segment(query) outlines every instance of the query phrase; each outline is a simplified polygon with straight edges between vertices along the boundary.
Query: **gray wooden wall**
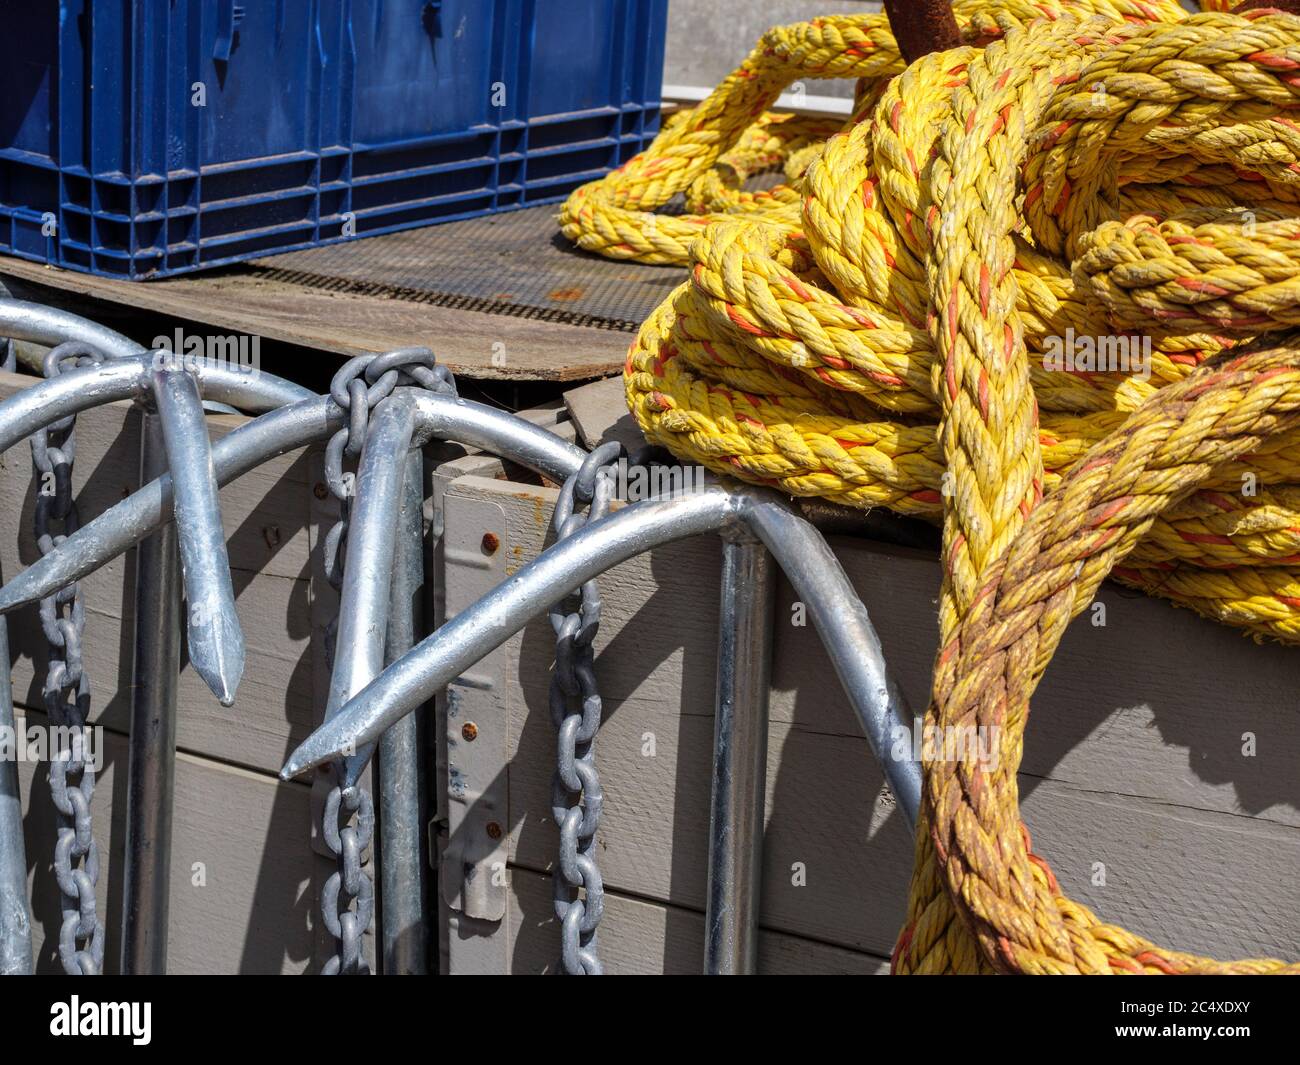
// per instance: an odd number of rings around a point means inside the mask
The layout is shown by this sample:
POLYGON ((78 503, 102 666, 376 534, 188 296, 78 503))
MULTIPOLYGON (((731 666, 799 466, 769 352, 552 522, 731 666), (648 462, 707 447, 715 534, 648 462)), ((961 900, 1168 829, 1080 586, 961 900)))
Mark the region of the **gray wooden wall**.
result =
MULTIPOLYGON (((1103 914, 1169 946, 1226 957, 1300 955, 1300 726, 1295 711, 1300 652, 1258 645, 1182 610, 1105 585, 1106 626, 1080 619, 1070 631, 1035 700, 1020 780, 1025 821, 1065 889, 1103 914), (1242 755, 1246 732, 1256 739, 1254 757, 1242 755)), ((601 948, 611 972, 698 971, 701 964, 718 593, 718 542, 702 537, 620 565, 600 580, 604 610, 596 660, 606 712, 596 749, 605 801, 597 854, 611 903, 601 948)), ((762 919, 764 968, 772 971, 873 972, 885 964, 903 916, 912 842, 814 632, 796 625, 792 591, 784 583, 779 593, 768 760, 762 919)), ((554 743, 546 705, 551 636, 544 620, 510 641, 500 665, 506 698, 483 698, 481 675, 461 691, 460 720, 473 711, 478 743, 502 742, 510 760, 494 786, 505 793, 511 881, 502 925, 461 920, 449 944, 453 969, 535 971, 540 961, 554 964, 556 933, 544 874, 553 858, 557 835, 548 804, 554 743)), ((939 565, 927 554, 840 538, 835 548, 876 621, 889 659, 914 707, 924 704, 937 636, 935 604, 939 565)), ((448 531, 498 508, 512 569, 541 548, 554 491, 468 475, 452 484, 445 503, 448 531)), ((469 602, 459 589, 472 576, 467 564, 447 557, 448 609, 469 602)))

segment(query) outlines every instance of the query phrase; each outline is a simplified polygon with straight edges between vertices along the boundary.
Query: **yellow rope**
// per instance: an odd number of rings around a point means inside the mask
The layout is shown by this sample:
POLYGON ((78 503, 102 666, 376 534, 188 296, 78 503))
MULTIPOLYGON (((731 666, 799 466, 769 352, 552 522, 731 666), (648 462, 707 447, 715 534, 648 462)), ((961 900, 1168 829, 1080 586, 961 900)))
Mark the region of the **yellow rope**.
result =
POLYGON ((1297 968, 1275 961, 1217 962, 1164 949, 1100 920, 1063 894, 1020 823, 1016 777, 1029 698, 1066 626, 1108 574, 1261 636, 1300 641, 1300 346, 1287 336, 1300 319, 1300 18, 1275 12, 1189 14, 1171 0, 981 0, 956 4, 964 45, 904 67, 884 16, 831 17, 774 29, 702 104, 674 118, 650 148, 619 171, 572 194, 561 215, 564 234, 584 248, 617 258, 687 265, 691 275, 644 323, 626 361, 627 401, 647 437, 683 457, 746 480, 861 507, 883 506, 942 522, 944 575, 930 725, 996 725, 1003 747, 995 771, 966 759, 927 762, 908 919, 894 956, 897 972, 1271 972, 1297 968), (860 78, 855 117, 821 144, 826 125, 766 113, 783 88, 799 78, 860 78), (760 194, 743 191, 746 178, 783 165, 788 183, 760 194), (689 215, 653 213, 681 194, 689 215))

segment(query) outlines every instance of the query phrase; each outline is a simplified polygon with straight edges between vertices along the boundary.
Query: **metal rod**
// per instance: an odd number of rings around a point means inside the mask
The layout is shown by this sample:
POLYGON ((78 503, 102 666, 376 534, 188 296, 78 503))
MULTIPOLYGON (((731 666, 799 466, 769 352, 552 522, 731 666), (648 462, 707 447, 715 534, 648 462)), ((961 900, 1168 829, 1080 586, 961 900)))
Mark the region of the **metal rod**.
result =
POLYGON ((15 393, 0 404, 0 452, 4 452, 37 431, 70 414, 77 414, 106 403, 145 396, 148 385, 140 358, 129 358, 66 371, 15 393))
MULTIPOLYGON (((174 527, 164 527, 141 545, 137 565, 135 616, 137 629, 128 792, 126 881, 124 887, 123 972, 165 971, 174 751, 175 684, 179 661, 179 594, 174 527)), ((151 357, 131 339, 79 316, 22 301, 0 298, 0 334, 51 347, 70 341, 86 342, 117 363, 67 374, 23 392, 20 402, 0 404, 5 413, 0 452, 24 438, 24 421, 41 428, 62 416, 60 406, 73 413, 109 400, 144 394, 151 357)), ((32 960, 20 799, 14 761, 0 763, 0 973, 31 972, 32 960)), ((269 375, 249 384, 247 373, 216 371, 206 376, 213 395, 245 402, 256 411, 312 395, 309 391, 269 375)), ((0 726, 14 726, 6 622, 0 621, 0 726)), ((156 421, 146 413, 142 430, 142 480, 158 474, 151 457, 162 455, 156 421)))
POLYGON ((123 335, 80 316, 26 301, 6 297, 0 299, 0 336, 51 347, 70 341, 80 341, 90 344, 112 360, 140 354, 141 346, 123 335))
MULTIPOLYGON (((173 518, 173 492, 170 474, 162 475, 82 526, 79 530, 0 589, 0 614, 37 600, 103 566, 173 518)), ((323 439, 343 425, 346 417, 327 397, 314 397, 255 418, 216 442, 210 450, 217 484, 222 487, 273 457, 323 439)))
MULTIPOLYGON (((126 975, 163 975, 166 971, 175 761, 177 684, 180 661, 180 565, 174 524, 164 525, 140 543, 136 556, 135 633, 131 696, 122 933, 120 971, 126 975)), ((162 427, 156 413, 146 412, 142 416, 140 482, 146 483, 167 470, 162 427)))
POLYGON ((745 528, 724 528, 711 806, 704 970, 706 975, 749 975, 757 972, 757 945, 763 845, 768 718, 776 579, 774 558, 752 532, 745 528))
MULTIPOLYGON (((27 898, 27 867, 25 854, 21 803, 16 758, 2 758, 0 762, 0 975, 26 975, 32 972, 31 918, 27 898)), ((0 617, 0 727, 13 734, 16 724, 13 705, 6 620, 0 617)))
POLYGON ((482 449, 520 464, 560 484, 578 468, 587 452, 553 434, 518 417, 473 401, 418 391, 415 400, 419 414, 414 444, 422 445, 434 440, 444 440, 482 449))
MULTIPOLYGON (((427 914, 429 866, 427 846, 426 739, 426 708, 421 708, 392 725, 380 738, 378 748, 380 844, 380 904, 383 974, 388 975, 427 975, 430 925, 427 914)), ((406 456, 384 655, 384 665, 390 665, 414 646, 423 623, 424 566, 423 509, 424 466, 422 452, 413 448, 406 456)))
MULTIPOLYGON (((169 474, 148 484, 91 521, 48 554, 22 572, 0 590, 0 614, 40 598, 97 569, 172 518, 172 484, 169 474)), ((414 443, 421 444, 435 436, 485 448, 560 482, 581 464, 584 452, 553 434, 482 404, 425 394, 416 395, 417 429, 414 443)), ((247 422, 212 446, 213 467, 218 485, 225 485, 271 458, 324 439, 346 423, 346 415, 327 397, 313 396, 247 422)), ((12 401, 42 386, 35 386, 0 404, 0 451, 5 445, 7 424, 19 415, 5 411, 12 401)), ((54 380, 62 381, 75 375, 69 372, 54 380)))
MULTIPOLYGON (((110 402, 151 396, 154 356, 145 353, 61 373, 14 394, 0 404, 0 453, 61 418, 110 402)), ((308 390, 263 372, 255 373, 218 366, 205 366, 197 374, 201 393, 208 399, 230 403, 255 413, 274 410, 303 400, 319 398, 308 390)))
POLYGON ((297 748, 280 773, 285 780, 378 737, 384 730, 417 707, 585 581, 624 560, 662 544, 716 529, 735 517, 736 501, 727 491, 714 487, 678 499, 645 501, 615 512, 552 546, 470 608, 458 614, 391 666, 297 748))
POLYGON ((883 0, 890 24, 904 60, 909 64, 929 53, 948 50, 960 46, 961 40, 950 0, 883 0))
MULTIPOLYGON (((416 412, 408 389, 402 389, 378 404, 371 413, 355 478, 355 492, 348 521, 346 547, 331 679, 324 719, 327 724, 342 705, 382 670, 395 574, 406 455, 414 433, 416 412)), ((336 932, 339 950, 324 972, 369 973, 369 966, 355 964, 361 936, 369 926, 374 911, 360 904, 345 927, 342 914, 336 932)), ((365 747, 344 752, 334 762, 335 795, 354 791, 374 749, 365 747)), ((350 881, 370 878, 363 866, 367 854, 344 847, 338 850, 343 889, 355 896, 367 885, 350 881)), ((329 903, 323 893, 322 904, 332 909, 338 902, 329 903)), ((326 813, 327 821, 338 815, 326 813)))
POLYGON ((245 663, 245 642, 238 618, 209 439, 201 399, 195 379, 182 369, 164 369, 154 372, 153 385, 158 420, 172 482, 179 548, 187 605, 187 632, 190 663, 224 706, 232 706, 245 663))
POLYGON ((813 622, 889 786, 913 828, 921 795, 921 767, 910 755, 897 759, 892 756, 899 727, 910 732, 913 718, 908 702, 887 664, 880 641, 866 609, 835 554, 820 533, 788 507, 754 500, 757 493, 750 491, 744 519, 774 555, 813 622))
MULTIPOLYGON (((356 477, 356 496, 349 523, 347 553, 340 598, 339 621, 334 662, 325 716, 326 725, 335 717, 342 706, 384 669, 384 657, 402 493, 404 464, 393 460, 409 451, 417 413, 404 389, 380 403, 372 413, 356 477)), ((374 750, 360 744, 352 753, 340 752, 343 769, 339 783, 345 788, 355 784, 374 750)))
POLYGON ((784 500, 767 490, 712 485, 682 498, 638 502, 606 517, 552 546, 472 607, 457 615, 382 673, 294 751, 280 772, 285 780, 376 737, 583 582, 629 558, 663 544, 744 520, 774 555, 806 606, 888 783, 913 826, 920 799, 920 766, 909 757, 893 759, 894 728, 910 728, 912 716, 903 693, 887 669, 880 643, 865 608, 823 537, 784 500))

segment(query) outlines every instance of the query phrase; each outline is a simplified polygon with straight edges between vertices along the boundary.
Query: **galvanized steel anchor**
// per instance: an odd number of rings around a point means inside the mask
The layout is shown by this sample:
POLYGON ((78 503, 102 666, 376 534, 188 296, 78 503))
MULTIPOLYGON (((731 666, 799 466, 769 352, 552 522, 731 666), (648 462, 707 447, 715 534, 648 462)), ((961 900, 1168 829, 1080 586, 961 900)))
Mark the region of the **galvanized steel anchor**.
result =
MULTIPOLYGON (((521 418, 454 397, 444 374, 432 376, 432 355, 410 351, 356 360, 337 377, 331 396, 319 396, 270 375, 211 365, 175 366, 86 321, 14 301, 0 301, 0 334, 54 345, 73 338, 95 345, 111 359, 60 374, 0 403, 0 453, 47 425, 105 402, 133 398, 149 404, 166 460, 137 492, 86 523, 0 589, 0 614, 47 597, 174 524, 190 612, 186 626, 191 658, 220 701, 232 702, 243 668, 243 650, 220 520, 218 488, 277 455, 324 441, 358 459, 336 548, 347 542, 340 587, 342 601, 325 722, 285 763, 285 778, 326 763, 338 763, 338 799, 360 818, 337 833, 341 867, 335 887, 355 904, 338 912, 336 971, 363 972, 357 946, 370 914, 355 852, 369 843, 365 801, 352 792, 377 742, 384 762, 380 810, 394 814, 379 858, 385 886, 383 944, 386 971, 423 971, 427 960, 411 946, 410 928, 426 924, 421 870, 410 867, 411 833, 418 832, 418 753, 407 716, 531 621, 620 561, 687 536, 717 531, 724 543, 705 958, 706 972, 755 971, 773 591, 778 563, 808 610, 901 808, 914 821, 920 797, 919 766, 892 757, 893 730, 912 721, 863 604, 818 530, 791 503, 769 491, 715 482, 680 497, 645 500, 578 525, 481 601, 417 644, 413 617, 395 607, 420 580, 422 480, 418 450, 431 440, 451 440, 502 456, 572 488, 584 468, 589 500, 604 462, 521 418), (259 415, 212 445, 203 424, 201 403, 206 397, 259 415)), ((20 971, 30 967, 30 930, 15 780, 0 766, 0 956, 20 971)), ((593 929, 599 918, 599 877, 593 865, 577 874, 588 903, 563 912, 587 928, 586 947, 566 952, 566 968, 598 972, 593 929)), ((136 657, 173 673, 164 640, 136 657)), ((599 697, 580 714, 590 735, 599 722, 599 697)), ((13 705, 0 685, 0 715, 13 705)), ((565 729, 584 728, 578 718, 565 718, 565 729)), ((152 797, 171 805, 165 786, 152 797)), ((159 918, 158 907, 135 916, 159 918)))

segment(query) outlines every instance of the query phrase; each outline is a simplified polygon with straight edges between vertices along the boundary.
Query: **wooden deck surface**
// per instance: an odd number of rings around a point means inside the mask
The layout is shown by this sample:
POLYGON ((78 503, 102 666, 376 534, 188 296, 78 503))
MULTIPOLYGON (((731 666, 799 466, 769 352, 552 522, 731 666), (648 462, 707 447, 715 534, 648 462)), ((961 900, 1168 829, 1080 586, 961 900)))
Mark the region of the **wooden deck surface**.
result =
POLYGON ((17 282, 16 294, 48 304, 65 306, 109 324, 124 311, 143 311, 170 321, 200 323, 223 335, 238 333, 260 336, 336 356, 385 351, 413 345, 430 345, 455 373, 475 379, 573 382, 620 371, 630 338, 627 333, 392 298, 344 291, 332 291, 239 269, 146 282, 113 280, 51 268, 17 259, 0 257, 0 282, 17 282), (108 315, 91 307, 110 309, 108 315))

